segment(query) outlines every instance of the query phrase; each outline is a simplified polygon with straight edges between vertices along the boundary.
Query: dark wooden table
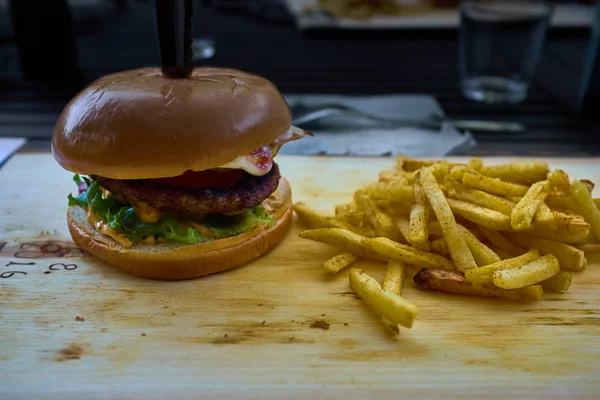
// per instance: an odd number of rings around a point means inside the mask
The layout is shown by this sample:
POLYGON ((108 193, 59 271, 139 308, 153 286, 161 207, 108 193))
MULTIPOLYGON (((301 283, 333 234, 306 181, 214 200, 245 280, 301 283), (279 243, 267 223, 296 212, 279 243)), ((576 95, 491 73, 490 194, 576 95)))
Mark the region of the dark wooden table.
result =
MULTIPOLYGON (((276 18, 238 13, 223 13, 197 3, 194 19, 194 37, 205 36, 216 40, 216 55, 206 64, 244 69, 269 77, 284 93, 337 93, 348 94, 423 93, 435 96, 449 116, 456 118, 494 119, 524 122, 528 127, 527 134, 520 136, 500 134, 476 133, 477 147, 471 153, 485 155, 582 156, 597 156, 600 152, 600 125, 597 120, 574 113, 551 93, 548 80, 538 79, 531 89, 528 99, 522 104, 510 106, 489 106, 475 103, 462 98, 458 84, 456 31, 328 32, 300 33, 284 14, 276 13, 276 18)), ((121 12, 109 3, 91 8, 72 8, 83 84, 103 75, 125 69, 158 65, 159 61, 152 2, 132 3, 129 12, 121 12)), ((57 82, 34 83, 23 80, 19 73, 12 40, 2 40, 0 44, 3 65, 0 69, 0 135, 28 136, 36 139, 32 145, 47 146, 54 122, 65 103, 82 86, 57 82)), ((569 79, 567 72, 579 62, 578 55, 583 53, 587 39, 586 31, 561 30, 552 32, 544 51, 544 74, 556 69, 556 79, 569 79)), ((52 43, 48 43, 48 54, 40 54, 40 69, 52 61, 52 43)), ((5 33, 7 21, 0 17, 5 33)))

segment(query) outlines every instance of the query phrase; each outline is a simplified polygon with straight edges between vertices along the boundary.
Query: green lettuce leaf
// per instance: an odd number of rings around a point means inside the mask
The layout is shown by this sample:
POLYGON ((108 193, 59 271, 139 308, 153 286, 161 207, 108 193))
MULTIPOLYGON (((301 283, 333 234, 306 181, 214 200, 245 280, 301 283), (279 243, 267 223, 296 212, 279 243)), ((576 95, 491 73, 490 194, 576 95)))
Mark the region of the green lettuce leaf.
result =
POLYGON ((168 239, 191 244, 199 243, 209 241, 210 239, 201 234, 188 223, 177 220, 177 216, 168 214, 163 214, 157 223, 148 223, 141 221, 131 206, 123 206, 115 214, 109 213, 107 216, 107 222, 111 228, 126 235, 130 240, 135 241, 151 235, 155 237, 163 236, 168 239))
MULTIPOLYGON (((132 206, 119 203, 113 197, 103 198, 98 182, 83 178, 87 186, 87 191, 75 197, 69 194, 68 199, 69 206, 78 206, 90 211, 108 223, 111 228, 125 235, 133 242, 152 235, 156 238, 161 237, 180 242, 194 244, 214 240, 203 235, 190 225, 187 217, 174 213, 163 213, 157 223, 147 223, 139 219, 132 206)), ((237 215, 229 216, 221 214, 208 216, 202 223, 214 232, 220 238, 225 238, 237 235, 247 231, 261 224, 273 225, 273 219, 260 204, 237 215)), ((76 175, 73 179, 79 186, 82 178, 76 175)))
POLYGON ((257 226, 265 223, 272 227, 274 222, 272 218, 264 208, 260 205, 245 210, 239 214, 231 216, 220 214, 208 216, 204 223, 208 227, 213 231, 221 238, 234 236, 245 232, 257 226))

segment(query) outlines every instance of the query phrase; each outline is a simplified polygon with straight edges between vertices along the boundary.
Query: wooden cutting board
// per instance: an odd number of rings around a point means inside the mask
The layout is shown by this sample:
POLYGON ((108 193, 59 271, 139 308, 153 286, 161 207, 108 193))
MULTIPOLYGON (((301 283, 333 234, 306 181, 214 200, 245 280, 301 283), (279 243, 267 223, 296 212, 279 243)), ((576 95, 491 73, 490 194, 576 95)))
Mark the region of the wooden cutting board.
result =
MULTIPOLYGON (((323 261, 337 253, 332 247, 296 238, 301 228, 296 221, 289 235, 274 252, 240 269, 202 279, 177 282, 157 282, 131 276, 79 252, 70 240, 64 218, 67 194, 75 189, 70 173, 63 171, 49 155, 17 155, 0 170, 0 300, 0 399, 165 398, 169 396, 193 398, 255 399, 294 398, 459 398, 464 399, 561 398, 600 399, 600 253, 589 254, 589 269, 575 276, 570 293, 545 295, 544 301, 524 304, 482 300, 420 291, 409 281, 403 295, 420 306, 421 312, 413 328, 393 339, 348 288, 347 271, 332 277, 320 269, 323 261), (328 330, 311 326, 317 321, 327 321, 328 330)), ((349 199, 354 189, 376 179, 378 171, 393 166, 394 159, 310 158, 281 156, 278 161, 294 190, 294 198, 326 212, 349 199)), ((585 177, 600 183, 600 161, 552 160, 552 166, 565 169, 574 177, 585 177)), ((383 264, 359 263, 380 280, 384 273, 383 264)))

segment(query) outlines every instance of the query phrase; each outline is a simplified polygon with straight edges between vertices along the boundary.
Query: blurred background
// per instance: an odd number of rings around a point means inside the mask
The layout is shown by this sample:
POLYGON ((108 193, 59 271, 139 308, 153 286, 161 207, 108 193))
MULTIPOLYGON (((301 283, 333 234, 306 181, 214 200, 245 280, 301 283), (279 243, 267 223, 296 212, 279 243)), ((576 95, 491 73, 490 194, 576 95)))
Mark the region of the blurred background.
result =
MULTIPOLYGON (((461 57, 469 57, 459 51, 461 40, 476 40, 484 35, 477 31, 465 39, 458 0, 196 0, 194 4, 193 27, 195 65, 239 68, 262 75, 273 81, 287 97, 296 116, 317 105, 346 105, 376 114, 380 110, 388 117, 416 118, 449 117, 449 125, 436 130, 406 127, 367 126, 358 121, 345 129, 316 122, 323 135, 305 147, 292 148, 290 152, 305 154, 375 155, 401 153, 435 156, 449 154, 553 156, 598 156, 600 152, 600 68, 597 58, 600 25, 600 7, 592 0, 550 2, 552 10, 525 100, 514 103, 492 104, 467 98, 461 86, 461 57), (453 123, 457 121, 487 121, 524 124, 526 131, 516 133, 503 128, 488 130, 453 123)), ((55 121, 67 101, 87 84, 100 76, 127 69, 161 65, 156 28, 154 0, 0 0, 0 137, 27 137, 30 145, 47 146, 55 121)), ((528 54, 536 53, 536 49, 527 48, 528 54)))

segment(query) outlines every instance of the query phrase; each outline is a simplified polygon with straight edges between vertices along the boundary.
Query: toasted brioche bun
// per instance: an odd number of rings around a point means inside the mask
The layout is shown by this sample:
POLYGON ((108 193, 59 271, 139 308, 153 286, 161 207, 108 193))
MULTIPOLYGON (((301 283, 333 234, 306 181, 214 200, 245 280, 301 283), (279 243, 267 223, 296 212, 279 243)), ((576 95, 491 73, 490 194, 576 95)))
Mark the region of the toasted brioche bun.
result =
POLYGON ((291 112, 284 98, 275 86, 267 79, 238 70, 213 68, 196 68, 188 79, 167 79, 158 68, 144 68, 109 75, 94 82, 72 99, 63 111, 54 129, 52 140, 53 156, 63 168, 76 173, 119 179, 136 179, 170 177, 177 176, 188 170, 199 171, 216 168, 271 142, 290 128, 291 112))
POLYGON ((108 263, 140 277, 163 280, 178 280, 195 278, 228 270, 244 265, 270 251, 283 239, 289 230, 292 220, 292 205, 291 188, 285 178, 281 178, 279 187, 267 201, 271 200, 275 208, 272 212, 274 223, 271 227, 258 226, 240 235, 201 244, 189 245, 172 242, 156 245, 137 243, 130 248, 125 248, 110 237, 100 233, 87 221, 85 210, 77 206, 69 207, 67 213, 68 228, 75 243, 83 250, 108 263))

